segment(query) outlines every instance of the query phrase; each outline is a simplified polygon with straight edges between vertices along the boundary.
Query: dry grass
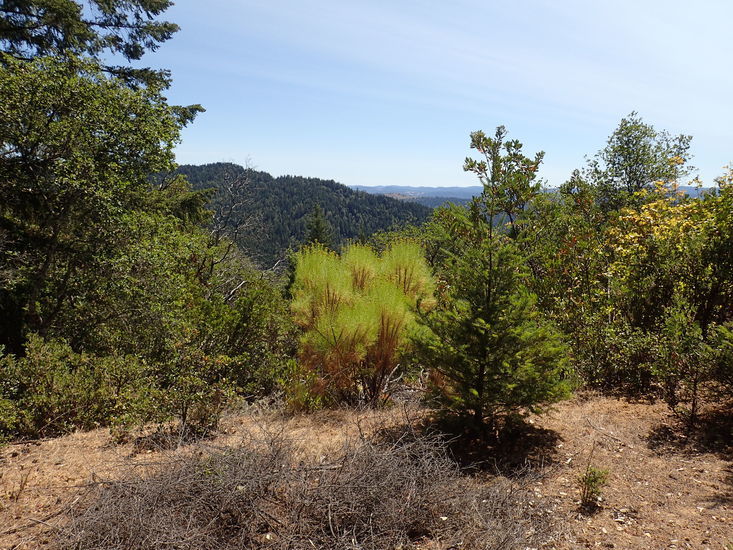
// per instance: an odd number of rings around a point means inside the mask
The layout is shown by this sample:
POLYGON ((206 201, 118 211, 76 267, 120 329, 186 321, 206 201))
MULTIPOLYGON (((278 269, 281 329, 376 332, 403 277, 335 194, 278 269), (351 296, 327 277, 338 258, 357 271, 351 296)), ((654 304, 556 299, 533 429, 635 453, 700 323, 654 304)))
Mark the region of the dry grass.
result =
POLYGON ((695 446, 659 446, 658 432, 673 433, 683 438, 682 429, 663 403, 637 402, 592 395, 559 405, 548 417, 536 420, 544 427, 560 434, 553 456, 555 474, 536 484, 537 493, 549 500, 567 526, 567 540, 556 547, 564 549, 593 548, 601 547, 624 549, 673 549, 728 550, 733 541, 733 477, 731 473, 732 456, 724 446, 714 449, 695 446), (577 479, 584 472, 593 446, 592 466, 610 471, 600 507, 595 514, 589 514, 580 508, 580 488, 577 479))
POLYGON ((197 548, 203 550, 257 548, 287 549, 418 548, 429 544, 436 548, 493 549, 522 548, 539 545, 550 537, 547 519, 527 505, 531 495, 521 483, 498 480, 488 485, 463 477, 440 439, 417 434, 408 429, 395 441, 371 440, 365 437, 347 441, 339 452, 319 460, 302 461, 296 458, 303 455, 280 431, 258 439, 253 438, 238 447, 208 452, 198 451, 160 465, 152 476, 132 475, 117 482, 98 486, 65 529, 63 548, 113 550, 197 548))

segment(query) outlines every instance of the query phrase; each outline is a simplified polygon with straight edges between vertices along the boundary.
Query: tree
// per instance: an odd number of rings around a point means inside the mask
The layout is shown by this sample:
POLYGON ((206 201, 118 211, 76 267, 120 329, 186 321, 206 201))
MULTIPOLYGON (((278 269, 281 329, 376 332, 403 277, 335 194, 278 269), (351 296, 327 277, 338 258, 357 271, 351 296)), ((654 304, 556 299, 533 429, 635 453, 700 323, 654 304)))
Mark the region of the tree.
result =
POLYGON ((226 196, 231 182, 237 179, 247 182, 236 195, 244 197, 232 219, 256 220, 256 230, 240 231, 236 238, 237 244, 255 261, 264 268, 282 264, 289 250, 301 246, 305 241, 308 223, 318 204, 332 231, 332 241, 323 244, 338 248, 347 242, 368 236, 377 231, 397 228, 409 223, 422 224, 430 215, 433 210, 420 204, 355 190, 333 181, 292 176, 273 177, 267 173, 228 163, 214 163, 200 166, 182 165, 176 170, 189 180, 195 189, 213 188, 215 193, 211 205, 215 210, 223 206, 222 195, 226 196))
POLYGON ((538 411, 541 405, 558 400, 567 394, 568 388, 563 379, 567 363, 566 350, 560 335, 539 313, 535 298, 526 287, 527 267, 520 246, 524 207, 538 191, 534 179, 542 154, 531 159, 521 154, 521 144, 516 141, 504 142, 505 130, 500 126, 493 139, 478 131, 472 134, 471 146, 482 154, 482 160, 466 159, 465 170, 475 172, 484 186, 483 195, 473 200, 468 209, 455 206, 437 211, 436 218, 450 237, 445 261, 439 269, 440 277, 438 286, 442 291, 436 308, 419 319, 425 330, 416 333, 415 340, 418 359, 433 369, 436 394, 448 410, 472 414, 477 426, 495 426, 502 416, 538 411))
POLYGON ((480 200, 477 204, 482 216, 491 220, 493 226, 488 229, 490 239, 495 224, 508 222, 510 231, 515 237, 519 231, 517 224, 529 202, 540 190, 541 182, 537 180, 537 172, 544 157, 544 152, 538 152, 533 159, 522 154, 522 144, 517 140, 505 140, 507 132, 504 126, 498 126, 493 138, 488 137, 482 131, 472 132, 471 137, 471 148, 475 149, 483 156, 479 161, 467 157, 464 164, 464 170, 475 174, 484 187, 480 200))
POLYGON ((101 73, 94 63, 43 58, 30 62, 17 61, 6 56, 0 66, 0 94, 4 98, 0 110, 0 229, 4 236, 3 262, 13 273, 2 289, 3 330, 0 341, 16 352, 25 333, 32 331, 44 334, 74 293, 74 276, 82 270, 91 270, 116 239, 125 214, 137 210, 156 210, 156 194, 151 193, 149 174, 172 168, 174 145, 187 118, 166 103, 160 88, 155 86, 134 90, 101 73))
MULTIPOLYGON (((173 23, 154 20, 172 5, 171 0, 87 0, 83 2, 72 0, 5 0, 0 7, 0 46, 3 52, 19 59, 29 59, 41 56, 90 56, 99 62, 102 53, 120 54, 127 60, 139 60, 147 50, 154 50, 163 42, 169 39, 180 28, 173 23)), ((110 72, 134 82, 168 81, 168 72, 119 66, 105 66, 110 72)))
MULTIPOLYGON (((292 309, 296 323, 304 329, 299 353, 302 371, 307 383, 306 391, 310 397, 329 403, 362 401, 375 406, 387 396, 390 381, 398 369, 401 355, 409 345, 407 335, 414 323, 414 310, 429 307, 432 301, 433 281, 419 245, 408 241, 398 241, 391 244, 380 257, 367 245, 351 245, 339 256, 319 245, 309 247, 297 253, 292 309)), ((296 379, 292 385, 296 390, 298 383, 296 379)))
POLYGON ((333 232, 331 226, 326 218, 320 205, 316 203, 306 222, 306 232, 304 244, 309 245, 316 244, 320 244, 327 248, 333 248, 333 232))
POLYGON ((605 211, 617 210, 624 206, 641 204, 644 200, 636 194, 645 189, 654 189, 654 182, 676 182, 689 175, 693 168, 687 164, 691 157, 689 150, 692 137, 688 135, 671 136, 667 131, 657 131, 653 126, 646 124, 636 112, 632 112, 627 117, 622 119, 618 127, 609 138, 606 147, 597 153, 589 162, 586 172, 587 179, 598 188, 598 199, 605 211))
POLYGON ((170 106, 162 94, 169 82, 164 73, 102 65, 102 54, 112 52, 134 60, 169 37, 176 25, 152 20, 171 4, 168 0, 94 0, 83 4, 66 0, 32 0, 28 2, 4 2, 0 10, 0 96, 0 311, 0 429, 1 435, 43 435, 49 415, 57 419, 53 433, 102 423, 180 419, 182 432, 214 429, 223 405, 234 390, 250 396, 271 390, 282 372, 291 343, 289 318, 280 289, 264 274, 255 271, 233 243, 243 228, 238 224, 244 181, 235 181, 220 193, 217 213, 208 212, 209 190, 192 190, 184 176, 170 173, 175 169, 173 150, 183 128, 201 108, 170 106))
POLYGON ((698 411, 699 391, 703 385, 721 374, 712 369, 715 348, 724 347, 724 342, 717 342, 733 318, 733 232, 730 220, 733 209, 733 189, 722 182, 719 192, 695 199, 667 195, 663 187, 655 196, 656 200, 647 202, 638 209, 625 208, 608 230, 607 239, 614 252, 613 262, 609 266, 609 316, 619 319, 652 343, 649 365, 633 365, 638 372, 647 366, 653 376, 652 381, 660 384, 664 389, 665 398, 675 412, 682 412, 681 403, 689 403, 688 419, 693 422, 698 411))

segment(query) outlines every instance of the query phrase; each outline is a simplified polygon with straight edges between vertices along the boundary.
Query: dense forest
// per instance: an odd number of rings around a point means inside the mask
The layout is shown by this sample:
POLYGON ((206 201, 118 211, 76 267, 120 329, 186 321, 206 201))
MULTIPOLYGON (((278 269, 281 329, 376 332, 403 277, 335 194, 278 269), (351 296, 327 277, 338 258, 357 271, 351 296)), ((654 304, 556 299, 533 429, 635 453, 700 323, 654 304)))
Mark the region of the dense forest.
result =
POLYGON ((318 204, 332 230, 333 246, 380 231, 399 228, 407 224, 420 224, 428 218, 431 210, 420 205, 354 190, 334 181, 294 176, 273 177, 268 173, 245 168, 231 163, 215 163, 201 166, 183 165, 178 167, 177 173, 184 175, 196 190, 214 189, 213 203, 230 200, 233 192, 239 202, 234 223, 246 221, 249 225, 248 230, 238 233, 237 243, 251 257, 267 268, 285 256, 287 249, 295 249, 305 241, 307 220, 318 204))
POLYGON ((447 205, 449 203, 460 205, 464 205, 470 202, 470 199, 458 197, 423 196, 419 196, 417 197, 408 197, 401 200, 408 202, 413 202, 433 209, 438 207, 447 205))
MULTIPOLYGON (((502 127, 470 134, 463 169, 477 178, 481 192, 467 203, 435 208, 356 191, 329 180, 267 174, 228 163, 177 166, 173 150, 203 107, 170 105, 165 96, 171 75, 135 64, 107 65, 108 54, 134 62, 172 36, 177 26, 157 19, 171 3, 159 0, 97 1, 98 19, 87 20, 77 2, 34 0, 0 12, 0 440, 17 441, 56 437, 78 430, 109 428, 114 444, 125 444, 147 429, 180 445, 215 435, 227 410, 268 399, 286 415, 335 408, 389 409, 405 388, 417 394, 427 422, 454 427, 453 436, 478 447, 500 448, 555 404, 585 391, 661 402, 688 435, 698 430, 705 414, 730 417, 733 397, 733 170, 725 170, 708 192, 692 197, 682 185, 695 185, 689 137, 657 129, 634 111, 622 119, 604 144, 553 193, 542 191, 543 152, 530 153, 502 127)), ((434 511, 418 516, 432 528, 376 529, 380 501, 364 504, 366 528, 345 511, 342 530, 333 526, 329 499, 311 524, 325 547, 376 547, 411 546, 448 525, 460 539, 462 515, 486 502, 477 491, 472 502, 452 505, 458 521, 434 511)), ((297 519, 288 523, 258 510, 245 517, 235 505, 200 523, 210 548, 270 546, 270 532, 296 530, 280 547, 310 548, 297 519)), ((419 451, 412 432, 392 445, 368 444, 370 467, 402 472, 420 465, 421 481, 446 479, 458 487, 462 473, 445 455, 419 451)), ((246 463, 202 461, 192 478, 197 488, 230 488, 234 496, 261 482, 248 469, 260 457, 252 450, 246 463)), ((135 528, 112 547, 107 520, 79 527, 73 548, 168 548, 167 542, 141 543, 135 528)), ((349 460, 300 468, 293 456, 291 471, 276 452, 265 486, 314 470, 366 469, 349 460)), ((298 494, 280 486, 269 498, 295 498, 271 513, 316 514, 298 499, 323 485, 309 477, 298 494)), ((589 457, 583 508, 594 508, 603 472, 592 470, 589 457)), ((190 516, 172 513, 163 520, 189 525, 224 500, 216 493, 190 516)), ((349 482, 346 503, 365 496, 371 484, 349 482)), ((129 485, 121 484, 107 503, 130 496, 129 485)), ((405 496, 416 486, 400 477, 405 496)))

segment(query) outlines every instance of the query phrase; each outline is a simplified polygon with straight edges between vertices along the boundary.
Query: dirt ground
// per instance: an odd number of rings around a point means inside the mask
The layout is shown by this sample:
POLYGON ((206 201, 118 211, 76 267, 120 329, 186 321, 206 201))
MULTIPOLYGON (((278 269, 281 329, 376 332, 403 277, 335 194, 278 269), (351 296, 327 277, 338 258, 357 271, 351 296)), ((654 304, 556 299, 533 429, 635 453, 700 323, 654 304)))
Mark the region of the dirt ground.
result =
MULTIPOLYGON (((531 464, 535 470, 541 468, 545 475, 532 483, 537 499, 531 504, 552 510, 560 528, 558 540, 549 547, 561 550, 591 548, 647 549, 682 548, 730 550, 733 546, 733 450, 724 443, 732 441, 730 424, 707 424, 705 437, 687 437, 663 404, 636 403, 606 397, 584 396, 559 405, 547 415, 532 419, 529 437, 503 440, 504 454, 512 457, 516 465, 531 464), (594 514, 580 509, 578 479, 590 460, 593 466, 608 470, 609 476, 599 508, 594 514)), ((106 429, 49 440, 8 445, 0 449, 0 549, 52 548, 55 531, 63 524, 66 513, 93 484, 118 478, 131 468, 154 468, 171 453, 187 452, 185 447, 168 451, 142 448, 131 443, 115 445, 106 429)), ((220 435, 209 446, 239 445, 245 435, 257 430, 280 430, 315 455, 326 454, 345 439, 391 424, 419 423, 427 414, 415 408, 396 407, 385 411, 334 411, 305 416, 286 418, 276 412, 253 412, 227 417, 220 435)), ((471 458, 492 466, 492 451, 473 446, 471 458)))
POLYGON ((733 549, 733 456, 728 449, 708 449, 680 436, 675 419, 671 418, 664 404, 631 403, 621 400, 599 397, 565 403, 538 423, 544 428, 560 434, 554 448, 552 472, 537 488, 537 493, 549 497, 567 526, 563 548, 680 549, 733 549), (603 500, 599 512, 589 515, 578 511, 579 490, 577 480, 586 467, 592 449, 592 465, 609 471, 607 486, 603 489, 603 500))

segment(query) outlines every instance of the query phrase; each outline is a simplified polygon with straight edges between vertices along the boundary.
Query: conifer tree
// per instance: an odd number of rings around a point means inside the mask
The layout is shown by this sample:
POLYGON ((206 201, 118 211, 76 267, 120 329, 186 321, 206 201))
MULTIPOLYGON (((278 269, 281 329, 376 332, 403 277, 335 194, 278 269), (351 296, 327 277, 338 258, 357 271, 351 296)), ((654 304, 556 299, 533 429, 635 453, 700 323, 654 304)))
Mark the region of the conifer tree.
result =
MULTIPOLYGON (((90 57, 100 63, 105 53, 117 54, 129 61, 141 59, 146 51, 155 51, 159 45, 172 37, 180 28, 172 22, 155 20, 174 3, 170 0, 4 0, 0 5, 0 51, 18 59, 26 60, 41 56, 69 57, 79 56, 90 57)), ((103 69, 133 84, 170 83, 169 71, 127 66, 104 64, 103 69)))
POLYGON ((361 401, 375 406, 387 396, 390 379, 398 369, 400 356, 409 345, 408 332, 414 324, 415 309, 431 307, 434 281, 418 244, 401 240, 392 244, 380 258, 369 246, 351 245, 339 256, 319 245, 308 247, 297 254, 292 309, 295 321, 305 330, 300 347, 300 362, 303 375, 311 381, 307 392, 327 403, 343 402, 354 403, 361 401))
POLYGON ((442 290, 437 308, 419 319, 424 329, 415 334, 417 357, 432 369, 435 393, 447 409, 472 415, 478 426, 495 426, 502 416, 539 411, 541 405, 561 399, 569 391, 563 377, 566 361, 566 349, 558 332, 542 318, 536 306, 536 298, 528 291, 525 281, 527 275, 526 260, 519 245, 522 235, 522 214, 525 204, 540 190, 534 179, 543 154, 531 159, 523 155, 519 141, 504 141, 505 129, 500 126, 492 139, 481 132, 472 133, 472 146, 484 157, 480 160, 466 159, 465 169, 476 174, 485 187, 482 195, 471 203, 469 208, 454 207, 438 211, 436 220, 450 237, 446 242, 445 261, 441 268, 439 286, 442 290))
POLYGON ((325 216, 320 204, 316 203, 306 222, 306 230, 305 245, 319 244, 329 249, 334 247, 333 231, 331 226, 325 216))

